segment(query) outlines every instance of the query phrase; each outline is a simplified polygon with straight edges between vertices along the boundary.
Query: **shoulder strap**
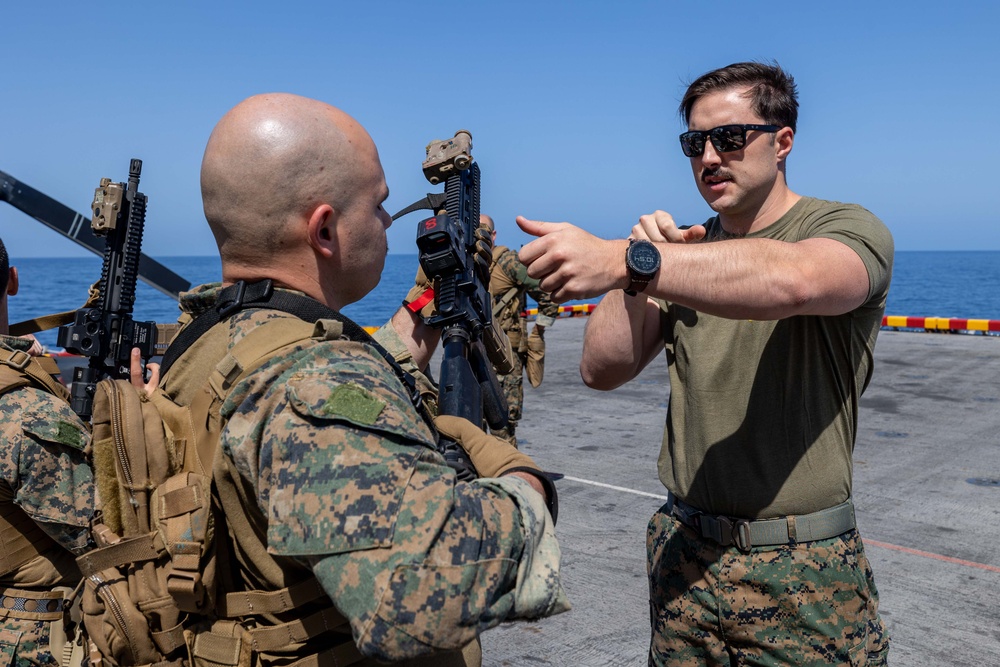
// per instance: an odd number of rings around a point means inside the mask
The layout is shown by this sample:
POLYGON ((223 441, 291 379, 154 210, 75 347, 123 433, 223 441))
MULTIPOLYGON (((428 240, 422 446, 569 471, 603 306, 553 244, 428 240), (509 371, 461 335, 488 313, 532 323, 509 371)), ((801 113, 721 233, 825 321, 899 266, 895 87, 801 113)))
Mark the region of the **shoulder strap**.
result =
MULTIPOLYGON (((68 400, 68 395, 65 388, 60 384, 30 356, 26 352, 0 348, 0 364, 12 369, 37 387, 51 394, 68 400)), ((15 385, 0 386, 0 392, 13 388, 15 385)))
POLYGON ((493 315, 498 316, 504 311, 519 292, 518 287, 514 286, 507 290, 496 302, 493 309, 493 315))
POLYGON ((273 318, 256 327, 238 341, 215 367, 209 375, 208 384, 219 399, 224 399, 231 387, 269 360, 282 348, 315 337, 317 333, 317 325, 295 318, 273 318))
POLYGON ((268 279, 254 283, 238 282, 222 290, 214 307, 204 312, 176 336, 165 353, 161 365, 161 376, 165 375, 170 366, 199 338, 214 326, 241 310, 250 309, 265 309, 285 312, 307 322, 314 323, 321 319, 335 320, 343 326, 342 335, 353 341, 366 343, 372 347, 383 357, 406 388, 412 403, 429 423, 431 418, 424 408, 422 398, 413 377, 399 366, 397 361, 370 334, 347 317, 311 298, 286 291, 274 291, 272 280, 268 279))

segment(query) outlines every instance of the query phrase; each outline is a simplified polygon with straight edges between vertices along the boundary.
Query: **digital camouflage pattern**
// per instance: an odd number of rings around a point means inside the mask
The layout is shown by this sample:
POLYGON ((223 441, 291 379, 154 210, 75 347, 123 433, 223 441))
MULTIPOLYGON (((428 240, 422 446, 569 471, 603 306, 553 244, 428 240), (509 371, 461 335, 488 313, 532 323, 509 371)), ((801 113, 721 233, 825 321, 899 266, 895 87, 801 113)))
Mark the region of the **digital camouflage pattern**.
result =
POLYGON ((665 505, 650 521, 647 534, 652 635, 649 665, 657 667, 689 667, 742 665, 823 667, 830 665, 885 666, 888 650, 888 634, 878 613, 878 594, 858 531, 853 530, 838 537, 801 544, 751 548, 750 553, 715 545, 669 515, 665 505))
MULTIPOLYGON (((89 524, 94 504, 93 474, 84 454, 89 441, 88 430, 63 399, 33 387, 20 387, 0 395, 0 534, 4 549, 0 561, 0 664, 13 667, 56 664, 49 644, 63 635, 62 597, 79 582, 80 574, 74 560, 89 544, 89 524), (30 556, 25 562, 14 554, 23 553, 21 539, 32 545, 30 556)), ((30 342, 0 335, 0 346, 25 352, 30 342)))
MULTIPOLYGON (((559 308, 551 299, 548 293, 542 290, 538 280, 527 275, 527 268, 518 260, 517 252, 504 246, 494 246, 490 281, 490 288, 495 308, 503 299, 507 303, 500 311, 495 313, 498 323, 510 340, 513 353, 514 370, 510 374, 498 376, 508 404, 510 422, 508 439, 514 440, 513 433, 522 416, 523 406, 523 370, 527 359, 528 345, 527 319, 521 315, 527 304, 526 295, 530 295, 538 304, 537 325, 544 327, 552 326, 558 316, 559 308), (513 296, 507 296, 511 290, 515 290, 513 296)), ((495 433, 503 437, 508 434, 495 433)))
MULTIPOLYGON (((351 340, 307 340, 275 357, 231 390, 221 410, 225 424, 220 444, 242 479, 252 487, 257 506, 248 510, 263 516, 268 550, 275 557, 309 565, 340 612, 349 620, 355 642, 364 655, 381 660, 401 660, 442 650, 457 650, 475 640, 479 632, 513 618, 539 618, 569 609, 559 580, 559 551, 544 502, 523 480, 512 478, 461 483, 434 448, 436 434, 416 410, 390 367, 371 346, 351 340)), ((275 311, 240 311, 227 322, 228 347, 267 317, 291 317, 275 311)), ((212 303, 219 286, 209 284, 182 298, 182 308, 196 312, 212 303)), ((163 385, 169 395, 171 370, 163 385)))

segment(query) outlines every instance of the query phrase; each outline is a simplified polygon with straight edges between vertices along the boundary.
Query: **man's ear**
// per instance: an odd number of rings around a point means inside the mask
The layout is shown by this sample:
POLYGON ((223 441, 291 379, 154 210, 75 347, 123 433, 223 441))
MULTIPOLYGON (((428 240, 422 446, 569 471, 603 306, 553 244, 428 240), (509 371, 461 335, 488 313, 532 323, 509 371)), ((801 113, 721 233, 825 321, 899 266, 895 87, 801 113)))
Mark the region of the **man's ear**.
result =
POLYGON ((16 267, 9 267, 9 274, 6 294, 10 296, 16 295, 18 293, 19 287, 18 273, 16 267))
POLYGON ((783 161, 791 151, 794 143, 794 131, 789 127, 782 127, 776 134, 776 155, 779 161, 783 161))
POLYGON ((325 257, 330 257, 334 255, 336 250, 336 226, 338 218, 338 212, 328 204, 324 203, 317 206, 309 216, 307 224, 307 241, 314 250, 325 257))

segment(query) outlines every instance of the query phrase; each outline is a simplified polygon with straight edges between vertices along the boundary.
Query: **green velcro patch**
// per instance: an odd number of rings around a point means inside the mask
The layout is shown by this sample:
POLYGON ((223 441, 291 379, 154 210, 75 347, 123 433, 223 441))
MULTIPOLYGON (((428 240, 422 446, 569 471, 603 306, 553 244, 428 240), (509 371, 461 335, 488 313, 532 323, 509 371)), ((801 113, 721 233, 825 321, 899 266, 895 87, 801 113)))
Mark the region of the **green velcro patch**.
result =
POLYGON ((385 401, 373 395, 362 387, 354 383, 346 383, 339 386, 332 391, 322 408, 324 413, 345 418, 360 424, 373 425, 386 405, 385 401))
POLYGON ((59 421, 57 428, 56 441, 68 445, 80 448, 82 435, 80 429, 77 425, 63 421, 59 421))
POLYGON ((40 416, 36 415, 26 415, 22 425, 24 431, 40 440, 62 444, 80 450, 84 450, 89 440, 88 436, 81 425, 65 420, 55 418, 51 415, 40 416))

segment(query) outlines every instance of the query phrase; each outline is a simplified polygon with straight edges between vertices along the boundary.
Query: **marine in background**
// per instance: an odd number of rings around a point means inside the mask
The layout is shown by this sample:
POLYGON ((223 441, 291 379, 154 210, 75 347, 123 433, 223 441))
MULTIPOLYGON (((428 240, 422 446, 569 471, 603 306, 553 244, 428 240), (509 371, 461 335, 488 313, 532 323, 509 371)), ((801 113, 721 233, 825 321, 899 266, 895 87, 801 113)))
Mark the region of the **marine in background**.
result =
POLYGON ((89 548, 89 527, 94 504, 94 480, 87 453, 90 440, 88 428, 70 408, 67 391, 44 370, 31 355, 34 339, 8 336, 8 297, 18 293, 19 281, 16 268, 10 266, 6 249, 0 240, 0 665, 15 667, 62 664, 81 664, 82 650, 66 638, 73 631, 69 616, 73 589, 82 577, 74 559, 89 548))
POLYGON ((523 414, 523 378, 526 368, 529 381, 533 387, 539 386, 543 380, 545 347, 544 330, 555 323, 560 308, 540 286, 539 280, 528 276, 526 267, 520 262, 516 251, 504 246, 495 244, 496 234, 494 220, 488 215, 480 215, 480 223, 491 230, 494 243, 490 287, 494 305, 493 314, 510 341, 514 366, 512 373, 498 376, 505 395, 509 411, 509 423, 506 428, 492 433, 517 446, 515 429, 523 414), (538 303, 538 311, 532 331, 529 336, 527 316, 523 314, 527 306, 527 294, 538 303))

